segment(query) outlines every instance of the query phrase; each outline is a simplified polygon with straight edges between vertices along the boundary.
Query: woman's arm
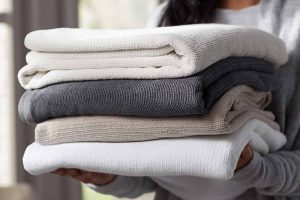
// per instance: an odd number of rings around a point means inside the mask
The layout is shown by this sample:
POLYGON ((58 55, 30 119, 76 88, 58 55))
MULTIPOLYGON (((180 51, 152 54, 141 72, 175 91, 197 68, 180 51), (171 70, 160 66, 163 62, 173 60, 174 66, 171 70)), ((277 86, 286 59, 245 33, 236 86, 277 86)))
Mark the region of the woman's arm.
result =
POLYGON ((255 187, 259 193, 266 195, 279 196, 295 196, 300 195, 300 150, 290 152, 280 152, 267 155, 263 157, 256 153, 254 153, 254 156, 251 162, 245 167, 241 170, 237 171, 233 179, 238 182, 245 184, 251 187, 255 187))

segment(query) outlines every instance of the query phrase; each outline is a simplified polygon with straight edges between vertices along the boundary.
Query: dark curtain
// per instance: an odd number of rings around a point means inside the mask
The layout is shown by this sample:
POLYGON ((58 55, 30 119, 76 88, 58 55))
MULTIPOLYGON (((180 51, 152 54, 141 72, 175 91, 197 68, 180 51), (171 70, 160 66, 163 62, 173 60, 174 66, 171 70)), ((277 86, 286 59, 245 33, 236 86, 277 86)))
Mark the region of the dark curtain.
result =
MULTIPOLYGON (((16 77, 19 69, 25 65, 25 56, 27 52, 24 46, 24 37, 31 31, 39 29, 44 29, 62 27, 78 27, 78 4, 77 0, 13 0, 13 12, 11 24, 12 24, 14 32, 14 59, 15 73, 16 77)), ((26 124, 22 123, 17 116, 15 120, 16 125, 17 169, 17 181, 31 185, 35 196, 35 200, 81 200, 81 188, 80 183, 67 178, 64 178, 49 174, 35 177, 30 175, 23 169, 22 158, 25 148, 34 141, 34 127, 26 124)), ((21 95, 25 91, 20 87, 17 78, 15 80, 15 98, 16 108, 21 95)))

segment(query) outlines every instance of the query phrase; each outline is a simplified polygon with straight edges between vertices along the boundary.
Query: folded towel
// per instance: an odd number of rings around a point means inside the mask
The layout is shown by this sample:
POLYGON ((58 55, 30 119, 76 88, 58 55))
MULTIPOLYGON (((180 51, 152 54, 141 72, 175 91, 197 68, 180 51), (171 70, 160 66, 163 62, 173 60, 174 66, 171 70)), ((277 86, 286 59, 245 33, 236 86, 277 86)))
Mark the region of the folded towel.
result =
POLYGON ((91 81, 63 83, 49 86, 41 89, 26 91, 19 103, 19 113, 21 118, 25 121, 39 123, 51 118, 55 118, 67 116, 86 115, 107 114, 142 116, 177 116, 197 114, 201 115, 206 114, 213 104, 226 92, 234 86, 243 84, 251 87, 259 91, 267 91, 272 90, 277 87, 278 83, 275 74, 275 69, 267 62, 254 58, 248 58, 231 57, 218 62, 202 72, 190 77, 173 79, 145 80, 113 80, 91 81))
POLYGON ((74 81, 108 79, 144 79, 173 78, 189 76, 197 73, 208 67, 219 60, 232 56, 249 56, 263 59, 277 66, 284 64, 288 58, 284 43, 277 37, 260 30, 246 27, 228 25, 207 24, 203 25, 193 25, 147 29, 131 30, 98 30, 64 29, 43 30, 30 33, 25 40, 26 47, 34 51, 28 54, 27 59, 28 65, 19 71, 19 80, 22 86, 27 89, 31 89, 43 87, 55 83, 70 81, 74 81))
MULTIPOLYGON (((284 135, 274 130, 266 124, 255 119, 250 121, 237 133, 227 135, 211 136, 201 136, 179 139, 165 139, 142 142, 122 143, 73 143, 56 145, 44 146, 34 143, 26 149, 23 159, 24 166, 27 171, 33 175, 37 175, 50 172, 60 168, 76 168, 89 171, 129 176, 196 176, 208 178, 222 179, 226 180, 232 177, 241 152, 254 134, 260 134, 261 131, 269 135, 268 139, 272 139, 277 138, 275 144, 269 144, 270 140, 266 140, 269 146, 276 144, 276 150, 286 143, 286 139, 284 135)), ((253 149, 261 149, 254 144, 253 149)))
POLYGON ((250 111, 243 111, 232 113, 234 115, 242 114, 231 121, 231 125, 226 121, 215 121, 216 119, 212 119, 213 121, 208 121, 208 117, 203 120, 201 118, 193 117, 171 118, 153 118, 120 117, 102 116, 91 116, 77 117, 59 118, 47 121, 37 125, 35 132, 35 138, 36 142, 42 145, 50 145, 75 142, 124 142, 143 141, 167 138, 176 138, 203 135, 211 135, 230 134, 238 130, 250 119, 258 119, 274 127, 279 131, 279 126, 269 118, 274 116, 269 112, 264 113, 257 110, 252 110, 250 111))
POLYGON ((175 117, 163 118, 155 117, 151 118, 139 117, 109 116, 87 116, 60 118, 46 121, 37 125, 35 133, 37 142, 43 145, 48 145, 75 142, 94 142, 98 141, 105 142, 120 142, 141 141, 165 138, 184 137, 202 135, 208 135, 229 134, 238 131, 248 120, 256 118, 266 123, 274 129, 279 131, 279 125, 274 122, 275 117, 272 113, 260 110, 269 105, 271 98, 271 93, 257 92, 246 86, 237 86, 225 94, 212 108, 208 115, 200 116, 175 117))

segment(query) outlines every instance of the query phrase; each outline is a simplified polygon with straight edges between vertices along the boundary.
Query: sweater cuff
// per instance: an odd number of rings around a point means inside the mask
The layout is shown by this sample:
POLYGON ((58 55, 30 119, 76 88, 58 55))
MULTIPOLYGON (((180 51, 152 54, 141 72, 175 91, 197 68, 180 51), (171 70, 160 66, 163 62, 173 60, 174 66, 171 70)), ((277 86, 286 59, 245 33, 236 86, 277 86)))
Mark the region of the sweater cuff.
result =
POLYGON ((126 177, 120 176, 116 176, 113 181, 105 185, 100 185, 89 184, 85 184, 86 186, 95 191, 102 194, 113 195, 119 197, 121 197, 127 195, 126 187, 123 186, 129 185, 128 184, 128 180, 126 177))

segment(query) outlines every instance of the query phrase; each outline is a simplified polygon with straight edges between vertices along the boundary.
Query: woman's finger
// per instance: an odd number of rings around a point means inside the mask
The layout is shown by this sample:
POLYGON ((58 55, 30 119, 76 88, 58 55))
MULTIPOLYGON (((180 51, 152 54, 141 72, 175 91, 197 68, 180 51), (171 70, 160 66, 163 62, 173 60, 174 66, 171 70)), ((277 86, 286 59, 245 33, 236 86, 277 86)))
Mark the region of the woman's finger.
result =
POLYGON ((67 172, 65 168, 60 168, 62 169, 58 169, 51 173, 53 173, 61 176, 65 176, 67 173, 67 172))
POLYGON ((253 156, 253 152, 252 148, 250 144, 247 144, 242 152, 240 156, 240 158, 237 164, 236 170, 238 170, 244 167, 251 161, 253 156))
POLYGON ((76 169, 69 169, 67 173, 68 173, 69 176, 73 177, 77 177, 81 175, 81 174, 80 170, 76 169))

